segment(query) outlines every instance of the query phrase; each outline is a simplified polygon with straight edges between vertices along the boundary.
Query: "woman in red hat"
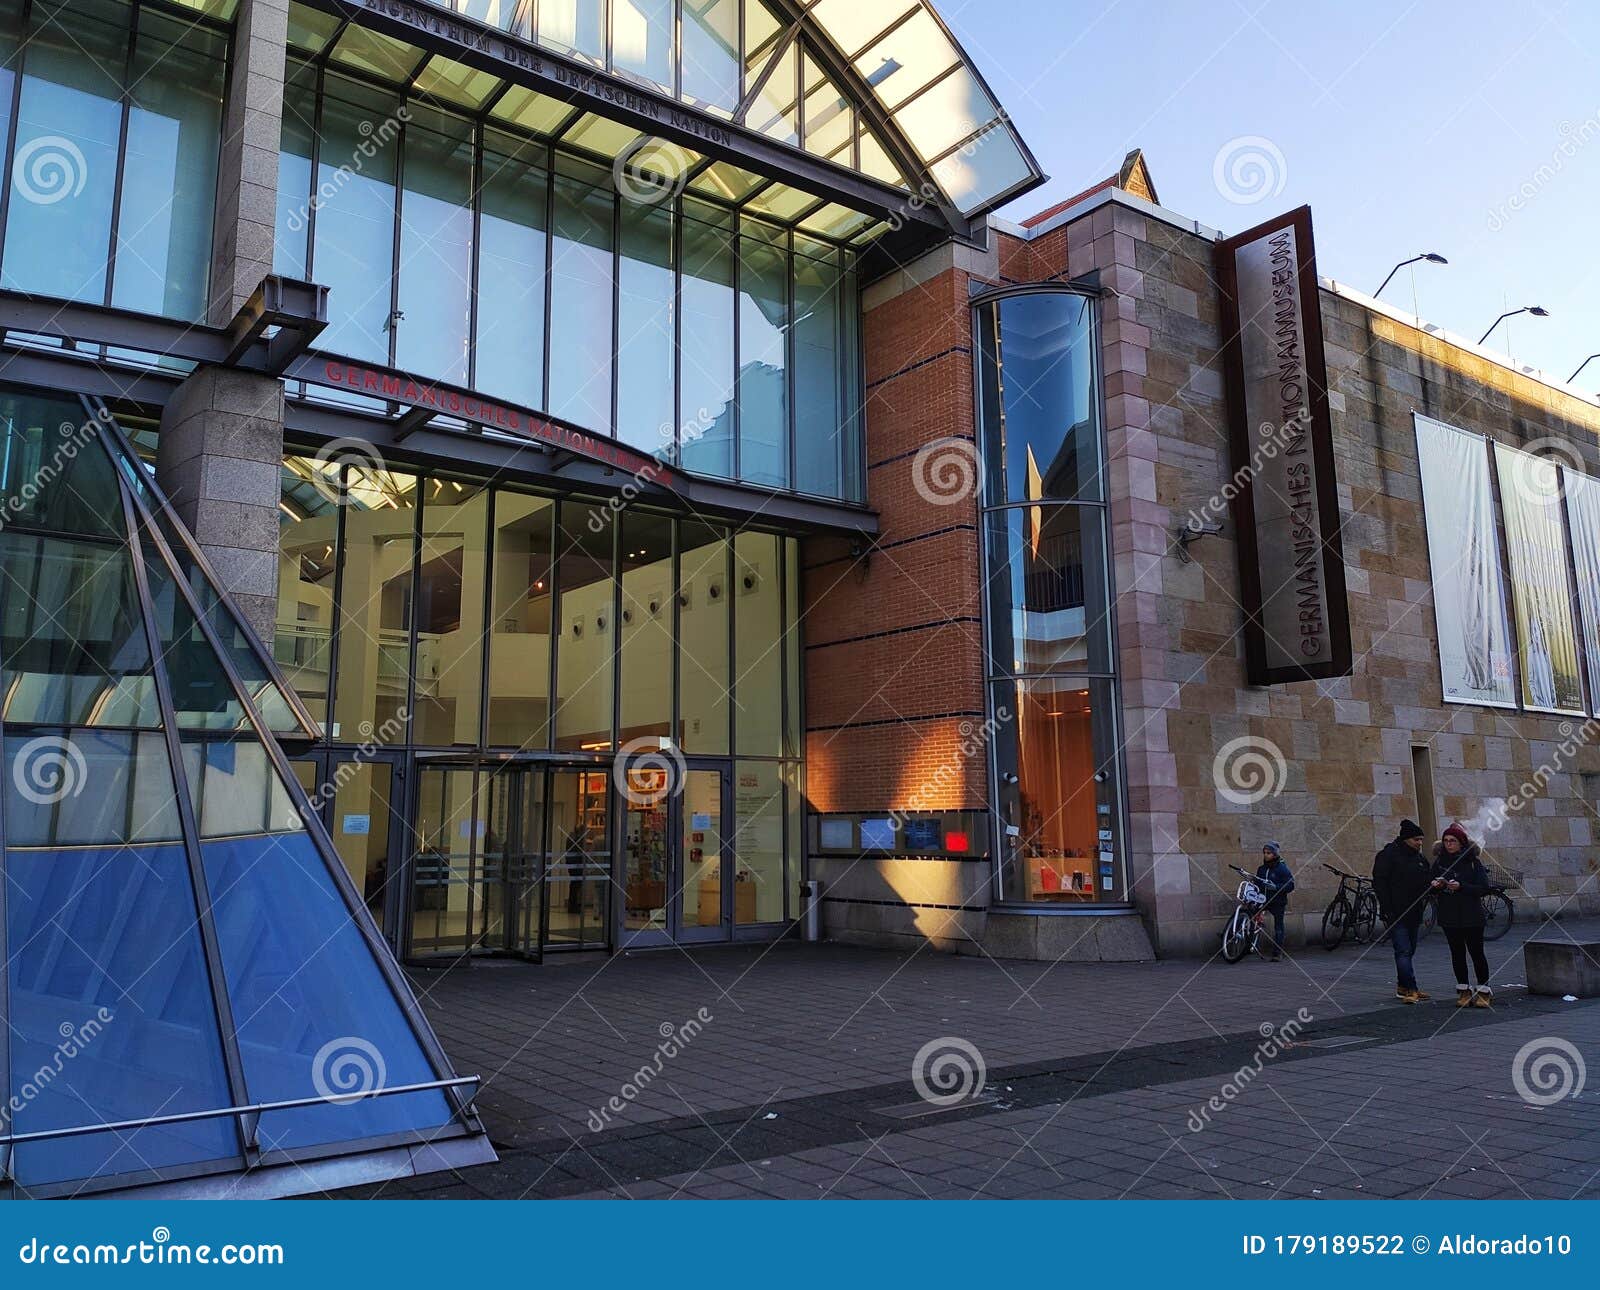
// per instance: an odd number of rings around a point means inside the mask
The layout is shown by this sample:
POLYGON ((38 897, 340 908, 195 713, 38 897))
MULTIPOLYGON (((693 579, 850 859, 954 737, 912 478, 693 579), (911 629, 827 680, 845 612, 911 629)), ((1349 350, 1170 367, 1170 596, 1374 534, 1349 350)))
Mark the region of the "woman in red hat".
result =
POLYGON ((1457 985, 1457 1007, 1491 1008, 1490 972, 1484 949, 1485 916, 1481 899, 1491 891, 1490 879, 1481 859, 1480 850, 1458 821, 1444 830, 1439 846, 1435 849, 1431 886, 1436 895, 1437 923, 1443 928, 1449 944, 1457 985), (1468 956, 1477 981, 1476 992, 1468 984, 1468 956))

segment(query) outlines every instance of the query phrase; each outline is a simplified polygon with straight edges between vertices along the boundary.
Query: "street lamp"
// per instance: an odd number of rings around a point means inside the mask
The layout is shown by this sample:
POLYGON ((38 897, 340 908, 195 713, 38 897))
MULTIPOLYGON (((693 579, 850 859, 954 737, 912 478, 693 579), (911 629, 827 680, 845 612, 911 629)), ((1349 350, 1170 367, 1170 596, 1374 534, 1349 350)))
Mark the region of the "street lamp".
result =
POLYGON ((1378 297, 1400 269, 1415 263, 1424 261, 1435 264, 1447 265, 1448 261, 1445 256, 1432 252, 1426 252, 1402 261, 1394 267, 1374 294, 1374 298, 1378 297))
POLYGON ((1591 355, 1583 361, 1567 380, 1568 385, 1574 382, 1588 364, 1598 358, 1600 358, 1600 353, 1596 353, 1591 355))
POLYGON ((1545 317, 1549 316, 1548 310, 1539 306, 1529 306, 1502 314, 1480 338, 1478 343, 1482 345, 1499 325, 1502 322, 1511 317, 1517 316, 1523 313, 1528 313, 1537 317, 1545 317))

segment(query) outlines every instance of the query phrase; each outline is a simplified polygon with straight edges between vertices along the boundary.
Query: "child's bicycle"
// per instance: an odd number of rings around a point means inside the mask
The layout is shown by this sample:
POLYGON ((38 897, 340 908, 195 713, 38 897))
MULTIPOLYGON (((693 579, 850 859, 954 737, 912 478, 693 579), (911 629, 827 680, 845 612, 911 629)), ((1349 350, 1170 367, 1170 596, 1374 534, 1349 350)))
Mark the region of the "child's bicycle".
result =
POLYGON ((1330 951, 1338 947, 1349 933, 1357 943, 1366 943, 1372 940, 1379 922, 1380 914, 1377 898, 1370 879, 1349 873, 1332 865, 1324 864, 1325 868, 1339 877, 1339 885, 1322 918, 1322 944, 1330 951))
POLYGON ((1229 868, 1241 875, 1242 879, 1236 891, 1237 905, 1222 932, 1221 954, 1227 963, 1237 963, 1254 950, 1258 954, 1266 906, 1278 889, 1264 882, 1238 866, 1229 864, 1229 868))

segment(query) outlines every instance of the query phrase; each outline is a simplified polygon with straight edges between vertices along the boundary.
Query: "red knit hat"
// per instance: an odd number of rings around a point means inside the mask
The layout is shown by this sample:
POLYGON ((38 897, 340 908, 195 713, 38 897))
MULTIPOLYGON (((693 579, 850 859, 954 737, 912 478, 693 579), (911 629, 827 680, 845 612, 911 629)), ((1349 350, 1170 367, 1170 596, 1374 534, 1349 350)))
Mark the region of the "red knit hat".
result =
POLYGON ((1466 831, 1459 822, 1454 822, 1443 831, 1443 838, 1454 837, 1464 851, 1470 844, 1470 839, 1466 831))

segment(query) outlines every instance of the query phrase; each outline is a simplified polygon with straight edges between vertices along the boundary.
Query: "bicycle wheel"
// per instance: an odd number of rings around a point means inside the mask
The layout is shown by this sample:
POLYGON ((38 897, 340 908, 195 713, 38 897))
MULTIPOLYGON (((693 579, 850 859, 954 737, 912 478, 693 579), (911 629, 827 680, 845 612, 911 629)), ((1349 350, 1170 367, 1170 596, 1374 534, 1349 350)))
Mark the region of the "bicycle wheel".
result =
POLYGON ((1339 894, 1331 901, 1324 914, 1322 922, 1322 941, 1324 948, 1330 951, 1337 948, 1343 941, 1352 920, 1352 911, 1345 895, 1339 894))
POLYGON ((1497 892, 1482 897, 1482 905, 1486 920, 1483 938, 1487 941, 1497 940, 1508 931, 1514 920, 1514 903, 1510 897, 1503 892, 1497 892))
POLYGON ((1251 940, 1248 920, 1242 909, 1236 909, 1222 933, 1221 953, 1225 961, 1231 964, 1241 961, 1249 951, 1251 940))
POLYGON ((1419 940, 1427 936, 1435 929, 1437 921, 1437 911, 1436 900, 1434 896, 1430 895, 1424 900, 1422 920, 1419 926, 1418 936, 1419 940))
POLYGON ((1357 897, 1353 921, 1353 936, 1358 943, 1365 944, 1372 940, 1380 917, 1376 895, 1371 889, 1366 889, 1357 897))

